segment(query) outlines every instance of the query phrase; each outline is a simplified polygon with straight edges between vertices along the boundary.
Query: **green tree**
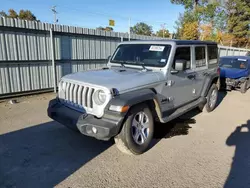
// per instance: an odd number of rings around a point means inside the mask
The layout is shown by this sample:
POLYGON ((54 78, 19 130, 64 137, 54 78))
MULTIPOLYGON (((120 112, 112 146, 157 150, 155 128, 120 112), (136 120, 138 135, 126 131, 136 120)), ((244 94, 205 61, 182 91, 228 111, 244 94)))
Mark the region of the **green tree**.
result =
POLYGON ((206 2, 198 6, 196 11, 197 11, 199 22, 201 24, 211 24, 214 30, 226 31, 226 25, 227 19, 226 12, 227 10, 223 7, 222 7, 220 3, 216 1, 215 1, 211 3, 206 2))
POLYGON ((185 9, 195 9, 196 5, 197 6, 199 2, 199 0, 170 0, 171 2, 171 3, 184 5, 185 9))
POLYGON ((28 20, 32 20, 30 21, 34 20, 37 20, 36 16, 30 11, 28 10, 20 10, 18 18, 21 19, 28 20))
POLYGON ((95 28, 98 30, 109 31, 113 31, 113 28, 108 26, 106 27, 105 28, 100 26, 101 27, 95 28))
POLYGON ((215 20, 220 23, 218 24, 221 25, 223 21, 225 23, 226 16, 225 11, 225 7, 224 9, 220 1, 216 0, 171 0, 172 3, 176 4, 180 4, 184 6, 185 8, 185 12, 189 12, 189 14, 195 14, 192 16, 195 16, 198 20, 198 21, 202 23, 205 22, 209 22, 209 23, 214 25, 214 20, 215 20))
POLYGON ((198 23, 198 19, 197 14, 195 14, 191 11, 186 10, 183 14, 179 14, 179 16, 176 22, 174 23, 176 24, 175 29, 176 29, 175 38, 180 39, 189 39, 187 38, 193 39, 197 39, 198 31, 198 27, 197 23, 198 23), (195 37, 190 33, 193 36, 188 36, 188 31, 191 26, 195 26, 193 25, 197 26, 197 28, 195 28, 194 33, 195 37), (185 36, 184 34, 185 32, 185 36), (194 23, 196 24, 193 24, 194 23))
POLYGON ((152 26, 147 25, 146 23, 141 22, 139 23, 138 23, 132 27, 130 29, 131 32, 135 34, 141 35, 145 35, 150 36, 153 34, 152 26))
POLYGON ((228 17, 227 26, 228 32, 232 34, 234 36, 232 42, 231 40, 231 45, 234 46, 239 47, 243 47, 247 46, 250 40, 250 11, 249 0, 239 0, 235 1, 229 0, 226 4, 228 12, 228 17))
POLYGON ((249 1, 247 0, 236 0, 238 1, 233 0, 229 0, 227 4, 228 14, 228 21, 227 23, 228 31, 238 38, 249 38, 250 36, 250 8, 249 1))
POLYGON ((226 32, 227 26, 227 15, 226 11, 227 11, 225 8, 221 7, 217 7, 216 11, 216 15, 214 21, 215 19, 214 26, 215 28, 220 31, 226 32))
POLYGON ((108 26, 108 27, 105 28, 105 31, 113 31, 113 28, 108 26))
POLYGON ((182 34, 181 39, 191 40, 195 40, 199 39, 199 33, 198 26, 198 22, 187 22, 189 23, 184 23, 182 30, 182 34))
POLYGON ((175 26, 176 32, 174 36, 175 39, 181 39, 182 34, 182 30, 184 22, 184 14, 182 14, 180 13, 178 18, 175 22, 175 26))
POLYGON ((7 17, 7 15, 4 11, 0 11, 0 16, 3 17, 7 17))
POLYGON ((195 0, 197 1, 189 0, 171 0, 172 3, 184 5, 185 9, 184 13, 180 15, 178 21, 176 21, 176 37, 181 38, 196 38, 197 34, 202 34, 202 38, 207 38, 213 39, 211 38, 216 38, 215 36, 218 30, 221 31, 226 31, 226 23, 225 25, 227 19, 226 10, 221 5, 218 1, 204 0, 195 0), (190 33, 186 31, 184 31, 184 24, 185 26, 185 30, 190 30, 187 28, 193 28, 194 25, 197 25, 197 29, 195 31, 195 37, 187 37, 186 33, 190 33), (209 27, 210 32, 208 37, 208 29, 209 27), (198 32, 205 31, 205 33, 203 34, 198 32), (185 36, 183 36, 184 32, 185 32, 185 36))
POLYGON ((9 9, 8 12, 8 14, 7 14, 3 11, 0 12, 0 15, 4 17, 13 18, 15 18, 20 19, 33 21, 34 20, 38 21, 36 17, 31 11, 27 10, 20 10, 18 15, 17 12, 15 10, 11 9, 9 9))
POLYGON ((165 30, 162 29, 156 32, 156 34, 157 37, 169 38, 170 36, 170 35, 169 31, 165 29, 165 30))
POLYGON ((176 28, 176 32, 173 34, 173 38, 176 39, 180 39, 181 37, 181 28, 176 28))
POLYGON ((99 30, 105 30, 105 28, 101 26, 100 26, 95 29, 99 30))
POLYGON ((18 18, 18 15, 15 10, 11 9, 9 9, 8 14, 9 12, 9 16, 7 17, 14 18, 18 18))

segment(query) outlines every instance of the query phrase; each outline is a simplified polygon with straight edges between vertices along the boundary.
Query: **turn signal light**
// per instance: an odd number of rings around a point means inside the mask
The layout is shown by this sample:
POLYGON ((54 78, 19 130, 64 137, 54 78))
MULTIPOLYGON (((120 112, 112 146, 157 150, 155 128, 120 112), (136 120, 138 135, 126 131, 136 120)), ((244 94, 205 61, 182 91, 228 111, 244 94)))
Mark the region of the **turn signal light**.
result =
POLYGON ((121 112, 124 113, 122 112, 127 112, 129 108, 129 106, 119 106, 111 105, 109 108, 109 110, 114 111, 121 112))
POLYGON ((129 108, 129 106, 124 106, 122 107, 120 112, 127 112, 129 108))
POLYGON ((218 68, 217 71, 218 75, 220 75, 220 68, 218 68))

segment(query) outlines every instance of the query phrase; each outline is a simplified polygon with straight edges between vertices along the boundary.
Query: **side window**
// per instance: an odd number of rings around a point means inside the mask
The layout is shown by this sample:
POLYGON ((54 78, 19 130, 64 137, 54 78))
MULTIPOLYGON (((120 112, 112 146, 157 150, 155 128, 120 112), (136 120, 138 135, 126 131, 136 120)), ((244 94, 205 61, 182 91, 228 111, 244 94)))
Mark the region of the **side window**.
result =
POLYGON ((195 63, 197 68, 206 66, 206 58, 205 47, 195 47, 195 63))
POLYGON ((175 62, 177 59, 186 60, 187 62, 185 70, 186 68, 186 70, 191 68, 191 48, 189 47, 177 47, 176 50, 175 56, 173 64, 173 68, 175 68, 175 62))
POLYGON ((218 56, 218 47, 215 45, 208 45, 208 62, 209 64, 213 64, 217 63, 218 59, 217 60, 218 56))

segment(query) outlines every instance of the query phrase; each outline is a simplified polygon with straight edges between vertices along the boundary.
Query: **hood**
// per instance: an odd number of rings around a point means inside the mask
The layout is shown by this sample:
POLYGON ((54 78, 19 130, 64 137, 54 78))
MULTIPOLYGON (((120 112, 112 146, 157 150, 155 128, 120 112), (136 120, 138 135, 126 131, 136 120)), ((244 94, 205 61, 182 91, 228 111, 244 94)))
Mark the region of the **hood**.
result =
POLYGON ((225 78, 230 78, 234 79, 242 77, 246 77, 248 74, 248 70, 246 69, 242 69, 228 68, 220 67, 220 77, 225 78))
POLYGON ((73 81, 86 83, 94 85, 101 86, 105 87, 109 89, 114 88, 119 89, 117 90, 121 92, 123 91, 133 89, 133 88, 145 86, 163 80, 163 73, 161 72, 144 71, 136 69, 120 68, 111 68, 113 69, 99 70, 95 70, 80 72, 75 73, 67 75, 62 78, 62 80, 71 80, 73 81))

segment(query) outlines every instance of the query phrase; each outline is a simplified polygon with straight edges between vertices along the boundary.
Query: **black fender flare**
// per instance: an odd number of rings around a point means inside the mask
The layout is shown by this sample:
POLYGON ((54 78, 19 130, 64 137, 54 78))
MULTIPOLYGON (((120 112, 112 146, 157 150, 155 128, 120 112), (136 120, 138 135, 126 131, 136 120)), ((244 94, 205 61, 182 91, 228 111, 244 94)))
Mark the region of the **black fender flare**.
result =
MULTIPOLYGON (((155 111, 153 111, 157 113, 152 115, 157 115, 160 120, 161 118, 161 110, 159 105, 158 100, 156 96, 157 94, 151 89, 139 89, 141 90, 136 90, 132 91, 122 94, 115 96, 112 98, 105 108, 105 112, 104 114, 105 118, 110 119, 111 116, 117 116, 122 117, 122 122, 121 120, 118 126, 119 126, 119 133, 121 129, 122 128, 125 117, 126 117, 129 110, 127 112, 116 112, 109 110, 109 109, 111 105, 118 106, 129 106, 129 109, 133 106, 144 102, 152 101, 153 102, 149 104, 154 104, 155 108, 155 111)), ((153 106, 148 106, 151 107, 153 106)))
POLYGON ((206 97, 209 90, 212 84, 213 83, 214 83, 214 80, 218 80, 217 81, 215 84, 219 84, 218 83, 219 80, 220 82, 220 78, 218 74, 211 74, 206 76, 202 90, 201 96, 204 97, 206 97))
POLYGON ((141 103, 145 101, 152 100, 155 98, 156 94, 152 89, 141 89, 139 90, 132 91, 122 94, 118 95, 111 99, 106 108, 108 108, 112 105, 117 106, 125 106, 127 105, 131 107, 132 106, 141 103))

